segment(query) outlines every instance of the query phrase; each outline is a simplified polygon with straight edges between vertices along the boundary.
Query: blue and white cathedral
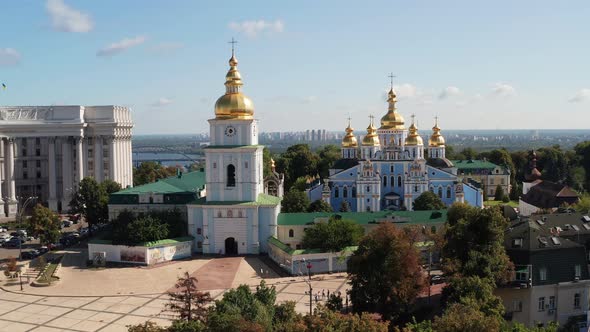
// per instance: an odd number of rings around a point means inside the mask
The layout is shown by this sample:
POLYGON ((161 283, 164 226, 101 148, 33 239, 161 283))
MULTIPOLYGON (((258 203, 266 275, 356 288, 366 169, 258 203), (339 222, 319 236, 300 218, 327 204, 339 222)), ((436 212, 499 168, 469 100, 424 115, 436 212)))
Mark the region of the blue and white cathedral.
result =
POLYGON ((468 182, 464 183, 458 179, 456 170, 453 165, 445 156, 445 141, 436 120, 425 151, 424 140, 420 135, 413 115, 411 125, 406 129, 404 118, 396 111, 396 95, 392 87, 388 93, 388 112, 381 118, 380 127, 376 128, 372 116, 366 133, 359 144, 349 120, 341 146, 342 159, 336 162, 330 172, 329 179, 321 186, 311 189, 309 193, 312 199, 321 198, 332 206, 335 211, 371 212, 386 210, 413 210, 413 201, 424 192, 429 190, 438 195, 447 206, 455 202, 462 202, 481 207, 483 194, 478 187, 468 182))

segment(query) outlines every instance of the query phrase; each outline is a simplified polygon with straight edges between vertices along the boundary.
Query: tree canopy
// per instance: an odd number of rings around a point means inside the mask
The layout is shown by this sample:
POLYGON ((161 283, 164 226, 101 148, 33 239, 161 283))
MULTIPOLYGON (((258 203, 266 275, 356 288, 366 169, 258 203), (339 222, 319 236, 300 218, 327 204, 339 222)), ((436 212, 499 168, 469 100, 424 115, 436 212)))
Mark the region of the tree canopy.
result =
POLYGON ((302 242, 302 247, 310 249, 320 249, 324 251, 337 252, 349 246, 357 245, 364 233, 363 227, 350 220, 330 217, 328 221, 324 221, 318 222, 311 226, 306 228, 302 242))
POLYGON ((422 210, 434 210, 445 209, 446 207, 439 196, 430 191, 425 191, 415 199, 413 209, 417 211, 422 210))
POLYGON ((310 204, 308 209, 307 212, 333 212, 331 205, 320 199, 315 201, 310 204))
POLYGON ((33 210, 32 216, 27 220, 27 230, 28 234, 39 238, 41 245, 45 245, 57 242, 60 236, 60 226, 61 222, 58 215, 50 209, 45 207, 38 203, 33 210))
POLYGON ((139 167, 133 169, 133 182, 134 186, 136 186, 154 182, 159 179, 169 177, 175 175, 177 171, 177 167, 167 167, 160 164, 156 162, 150 161, 140 163, 139 167))
POLYGON ((411 244, 405 232, 389 223, 384 223, 377 227, 361 240, 358 248, 348 261, 348 271, 351 287, 351 298, 354 311, 358 313, 366 311, 380 313, 386 320, 402 321, 406 320, 411 307, 418 295, 426 287, 426 278, 420 267, 420 256, 416 247, 411 244))
POLYGON ((288 192, 284 194, 283 199, 281 203, 282 208, 282 212, 290 213, 299 212, 306 212, 309 208, 310 204, 310 200, 305 192, 292 189, 288 191, 288 192))

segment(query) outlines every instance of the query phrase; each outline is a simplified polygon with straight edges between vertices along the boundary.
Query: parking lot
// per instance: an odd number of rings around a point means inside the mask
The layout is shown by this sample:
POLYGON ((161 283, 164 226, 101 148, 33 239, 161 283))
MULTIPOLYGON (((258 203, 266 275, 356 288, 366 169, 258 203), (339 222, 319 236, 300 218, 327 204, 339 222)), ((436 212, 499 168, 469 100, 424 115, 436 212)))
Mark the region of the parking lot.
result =
MULTIPOLYGON (((7 259, 12 257, 17 258, 19 257, 19 246, 7 248, 9 247, 0 246, 0 261, 7 259)), ((86 222, 80 221, 76 224, 72 223, 69 227, 63 227, 61 230, 62 236, 69 234, 79 233, 81 229, 85 228, 88 226, 86 222)), ((22 242, 21 246, 23 252, 34 250, 38 250, 40 247, 39 239, 35 239, 31 241, 22 242)), ((9 228, 7 232, 1 232, 0 234, 9 234, 14 232, 17 230, 14 228, 9 228)), ((65 215, 60 216, 60 220, 65 221, 68 217, 65 215)), ((26 229, 26 228, 23 222, 23 226, 17 229, 26 229)), ((70 245, 75 245, 75 241, 71 241, 70 245)), ((6 224, 0 223, 0 227, 6 224)))

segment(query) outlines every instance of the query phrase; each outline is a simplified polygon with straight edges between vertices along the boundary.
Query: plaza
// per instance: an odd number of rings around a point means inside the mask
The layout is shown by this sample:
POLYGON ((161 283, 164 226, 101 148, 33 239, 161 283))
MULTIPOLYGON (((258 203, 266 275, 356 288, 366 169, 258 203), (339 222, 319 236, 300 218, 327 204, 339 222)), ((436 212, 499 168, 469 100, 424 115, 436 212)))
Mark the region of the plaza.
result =
MULTIPOLYGON (((165 311, 165 305, 168 301, 167 291, 173 288, 177 278, 186 271, 197 278, 199 290, 209 292, 214 300, 221 299, 225 291, 243 284, 249 285, 253 290, 263 279, 268 284, 277 287, 277 303, 288 301, 296 301, 296 311, 304 314, 309 312, 309 301, 307 276, 300 276, 280 278, 257 256, 233 257, 211 257, 195 256, 191 259, 176 261, 153 267, 137 266, 97 269, 85 267, 85 258, 88 254, 82 249, 67 250, 59 275, 61 280, 50 287, 32 287, 25 283, 21 292, 19 281, 3 281, 0 293, 0 331, 127 331, 127 325, 139 324, 149 320, 163 326, 169 325, 173 317, 171 313, 165 311)), ((319 293, 318 302, 323 302, 321 295, 322 290, 332 293, 340 291, 343 295, 349 287, 346 283, 346 273, 312 276, 311 284, 315 295, 319 293)), ((314 295, 314 307, 317 302, 314 295)))

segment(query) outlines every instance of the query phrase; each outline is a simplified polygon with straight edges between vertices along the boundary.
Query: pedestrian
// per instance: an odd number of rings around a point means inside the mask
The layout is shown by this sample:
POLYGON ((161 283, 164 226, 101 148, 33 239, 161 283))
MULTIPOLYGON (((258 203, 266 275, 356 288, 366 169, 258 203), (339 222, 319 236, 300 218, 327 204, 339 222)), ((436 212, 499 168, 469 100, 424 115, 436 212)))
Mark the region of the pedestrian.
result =
POLYGON ((325 291, 326 290, 322 289, 322 299, 325 299, 325 291))
POLYGON ((327 293, 327 297, 329 300, 330 296, 330 291, 328 288, 327 293))

